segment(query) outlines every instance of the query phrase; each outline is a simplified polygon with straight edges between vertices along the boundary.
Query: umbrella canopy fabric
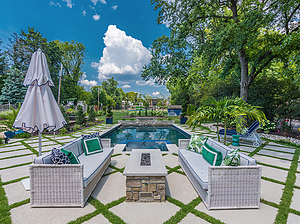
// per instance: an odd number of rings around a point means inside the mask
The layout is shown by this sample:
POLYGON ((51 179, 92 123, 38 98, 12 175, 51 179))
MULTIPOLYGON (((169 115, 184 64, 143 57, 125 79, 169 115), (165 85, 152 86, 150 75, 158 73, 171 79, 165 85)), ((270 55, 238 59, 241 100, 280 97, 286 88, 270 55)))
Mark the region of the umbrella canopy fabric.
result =
POLYGON ((47 63, 46 57, 45 56, 41 49, 38 49, 37 51, 33 53, 28 70, 25 78, 23 84, 25 86, 31 85, 35 82, 37 82, 38 86, 44 85, 47 84, 50 86, 54 86, 49 70, 47 63))
MULTIPOLYGON (((52 92, 49 86, 54 86, 50 74, 47 63, 46 58, 43 52, 39 49, 38 51, 33 54, 28 71, 23 84, 25 85, 29 85, 23 103, 13 125, 16 129, 21 129, 26 132, 31 133, 38 131, 42 133, 46 128, 49 131, 55 131, 63 127, 66 123, 66 122, 56 102, 52 92)), ((38 150, 41 151, 41 142, 38 150)), ((41 133, 40 137, 41 140, 41 133)))

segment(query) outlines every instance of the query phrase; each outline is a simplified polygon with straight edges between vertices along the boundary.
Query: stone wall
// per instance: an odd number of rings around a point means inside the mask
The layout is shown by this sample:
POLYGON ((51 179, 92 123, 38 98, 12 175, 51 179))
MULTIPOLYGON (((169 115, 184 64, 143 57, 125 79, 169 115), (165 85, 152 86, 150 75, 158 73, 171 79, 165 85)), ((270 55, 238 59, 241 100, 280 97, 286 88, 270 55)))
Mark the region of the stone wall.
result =
POLYGON ((126 201, 130 202, 134 201, 139 202, 164 202, 165 200, 165 176, 127 176, 126 179, 126 201))

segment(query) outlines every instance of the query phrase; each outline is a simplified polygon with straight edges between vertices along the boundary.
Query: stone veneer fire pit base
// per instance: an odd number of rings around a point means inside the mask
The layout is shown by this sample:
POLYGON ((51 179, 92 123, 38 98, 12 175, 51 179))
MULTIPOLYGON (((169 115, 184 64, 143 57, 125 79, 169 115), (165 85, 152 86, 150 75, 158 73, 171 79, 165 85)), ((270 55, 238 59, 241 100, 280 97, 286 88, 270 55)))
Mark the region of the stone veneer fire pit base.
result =
POLYGON ((124 170, 123 175, 126 176, 126 202, 165 202, 165 192, 167 171, 162 157, 161 151, 158 149, 133 149, 124 170), (141 165, 142 158, 147 154, 148 165, 141 165))
POLYGON ((164 202, 165 200, 165 176, 127 176, 126 179, 126 201, 131 202, 129 201, 150 202, 164 202))

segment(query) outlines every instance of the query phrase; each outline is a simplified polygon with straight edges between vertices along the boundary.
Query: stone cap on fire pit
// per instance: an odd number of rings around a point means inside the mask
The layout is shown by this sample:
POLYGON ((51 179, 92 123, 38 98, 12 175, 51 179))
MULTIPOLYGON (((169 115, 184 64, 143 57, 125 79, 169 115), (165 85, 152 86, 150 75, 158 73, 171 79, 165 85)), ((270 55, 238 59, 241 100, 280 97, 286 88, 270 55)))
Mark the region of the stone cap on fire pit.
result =
POLYGON ((161 153, 162 152, 158 149, 133 149, 126 165, 125 169, 123 173, 124 176, 167 176, 167 172, 161 153), (151 166, 141 166, 141 157, 142 153, 150 153, 151 166))

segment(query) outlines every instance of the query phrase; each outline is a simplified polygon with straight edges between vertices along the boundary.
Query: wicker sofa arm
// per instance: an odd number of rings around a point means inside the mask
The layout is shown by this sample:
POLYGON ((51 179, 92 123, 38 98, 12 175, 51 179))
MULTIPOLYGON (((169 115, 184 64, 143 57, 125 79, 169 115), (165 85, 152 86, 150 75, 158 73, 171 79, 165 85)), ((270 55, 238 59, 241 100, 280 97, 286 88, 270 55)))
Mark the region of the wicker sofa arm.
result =
POLYGON ((101 141, 104 148, 111 148, 111 139, 105 138, 101 138, 101 141))
POLYGON ((260 202, 261 177, 262 167, 258 165, 254 166, 240 166, 236 167, 226 166, 210 166, 208 172, 208 194, 210 195, 209 200, 207 203, 209 208, 219 209, 226 208, 259 208, 260 202))
POLYGON ((181 149, 186 149, 190 141, 190 139, 179 139, 178 142, 178 148, 181 149))
POLYGON ((66 206, 83 207, 84 206, 83 191, 83 164, 67 164, 63 165, 43 164, 33 164, 29 166, 30 182, 30 201, 32 207, 59 207, 57 206, 66 207, 66 206))

